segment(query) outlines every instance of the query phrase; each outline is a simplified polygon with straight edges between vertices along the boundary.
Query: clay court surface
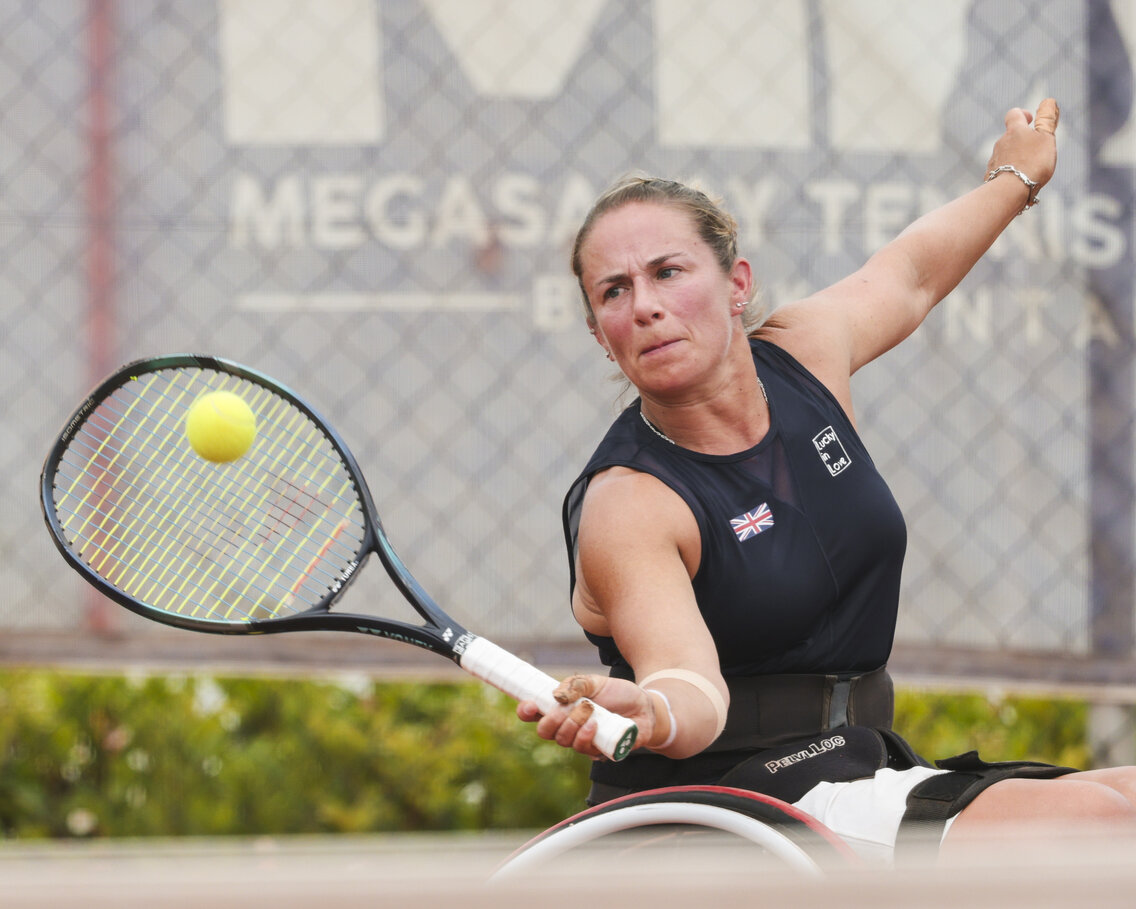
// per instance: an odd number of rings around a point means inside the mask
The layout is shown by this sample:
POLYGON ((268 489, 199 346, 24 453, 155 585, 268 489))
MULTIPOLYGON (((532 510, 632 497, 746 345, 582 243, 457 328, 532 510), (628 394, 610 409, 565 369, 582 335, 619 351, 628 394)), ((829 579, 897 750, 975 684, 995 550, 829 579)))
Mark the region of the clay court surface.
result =
POLYGON ((1136 843, 1113 837, 1038 847, 1009 855, 985 851, 972 862, 945 870, 916 861, 901 870, 831 869, 815 878, 768 865, 749 847, 721 841, 635 859, 608 847, 566 857, 539 875, 489 882, 500 861, 527 838, 525 834, 465 835, 52 843, 10 842, 0 845, 0 904, 7 909, 74 906, 89 909, 147 907, 206 907, 212 909, 319 907, 486 907, 532 905, 543 908, 637 904, 658 909, 700 907, 798 907, 976 909, 980 907, 1131 907, 1136 899, 1136 843))

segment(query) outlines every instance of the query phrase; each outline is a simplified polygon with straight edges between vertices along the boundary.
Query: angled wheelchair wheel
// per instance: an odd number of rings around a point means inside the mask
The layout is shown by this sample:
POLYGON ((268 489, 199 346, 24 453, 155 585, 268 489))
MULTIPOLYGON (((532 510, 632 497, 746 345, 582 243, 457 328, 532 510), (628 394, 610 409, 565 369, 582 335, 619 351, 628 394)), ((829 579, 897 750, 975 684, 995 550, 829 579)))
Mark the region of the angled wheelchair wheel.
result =
POLYGON ((713 786, 686 786, 649 790, 618 798, 584 811, 539 834, 514 852, 497 870, 492 879, 501 880, 536 871, 551 862, 588 850, 607 859, 644 858, 679 859, 710 848, 720 855, 726 845, 740 859, 762 858, 768 863, 810 876, 820 876, 833 866, 854 866, 859 860, 847 844, 817 820, 781 800, 746 790, 713 786))

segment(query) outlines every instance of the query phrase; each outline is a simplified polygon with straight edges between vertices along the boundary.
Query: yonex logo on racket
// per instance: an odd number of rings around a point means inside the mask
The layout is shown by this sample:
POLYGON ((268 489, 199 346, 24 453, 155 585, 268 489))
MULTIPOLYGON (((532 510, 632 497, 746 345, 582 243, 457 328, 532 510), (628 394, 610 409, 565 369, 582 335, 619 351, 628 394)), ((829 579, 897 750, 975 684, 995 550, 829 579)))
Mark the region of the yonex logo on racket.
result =
POLYGON ((453 645, 452 649, 455 654, 460 655, 464 654, 470 643, 478 637, 474 634, 466 632, 461 635, 453 645))
POLYGON ((422 646, 422 642, 421 638, 407 634, 387 629, 362 625, 356 625, 354 630, 361 633, 382 637, 391 640, 412 644, 418 646, 422 646))
POLYGON ((347 566, 339 578, 332 583, 329 589, 331 593, 336 593, 348 582, 359 564, 358 560, 352 560, 347 566))

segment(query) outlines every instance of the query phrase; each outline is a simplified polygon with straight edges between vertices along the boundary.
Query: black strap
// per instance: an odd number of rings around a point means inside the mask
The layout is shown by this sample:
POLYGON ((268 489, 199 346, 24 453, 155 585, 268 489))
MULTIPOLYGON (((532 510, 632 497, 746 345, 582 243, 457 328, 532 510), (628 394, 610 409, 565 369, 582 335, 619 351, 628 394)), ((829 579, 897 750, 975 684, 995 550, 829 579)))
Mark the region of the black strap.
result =
POLYGON ((829 699, 829 708, 826 729, 832 729, 849 725, 849 704, 853 682, 849 679, 838 679, 833 683, 829 699))
MULTIPOLYGON (((669 786, 713 783, 748 757, 763 750, 779 748, 850 726, 870 726, 884 733, 892 725, 894 702, 893 685, 885 666, 867 673, 817 674, 787 674, 745 678, 726 677, 731 699, 726 727, 717 740, 697 756, 679 761, 639 749, 623 762, 594 762, 589 776, 594 783, 628 791, 669 786)), ((630 675, 630 668, 612 667, 613 677, 630 675)), ((601 801, 613 796, 595 792, 592 799, 601 801)))
POLYGON ((726 679, 731 694, 726 726, 722 734, 707 750, 712 752, 772 748, 844 726, 855 725, 890 728, 894 713, 894 695, 892 679, 884 666, 867 673, 827 674, 788 674, 726 679))
POLYGON ((1029 761, 998 762, 992 763, 981 760, 975 750, 936 762, 936 766, 949 772, 930 777, 916 785, 909 794, 896 841, 896 859, 901 859, 919 848, 936 847, 941 840, 948 820, 963 810, 986 789, 1002 780, 1016 778, 1051 779, 1075 772, 1076 769, 1029 761))

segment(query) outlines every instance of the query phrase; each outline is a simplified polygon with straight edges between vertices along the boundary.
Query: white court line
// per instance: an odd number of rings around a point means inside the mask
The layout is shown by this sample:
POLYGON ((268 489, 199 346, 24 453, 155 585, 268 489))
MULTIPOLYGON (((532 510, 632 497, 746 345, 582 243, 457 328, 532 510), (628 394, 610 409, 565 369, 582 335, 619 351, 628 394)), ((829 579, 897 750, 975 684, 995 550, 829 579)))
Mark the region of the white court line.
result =
POLYGON ((393 312, 494 312, 517 311, 523 308, 524 300, 520 294, 467 293, 325 293, 299 294, 250 293, 237 295, 237 309, 241 311, 268 313, 303 312, 361 312, 370 311, 393 312))

